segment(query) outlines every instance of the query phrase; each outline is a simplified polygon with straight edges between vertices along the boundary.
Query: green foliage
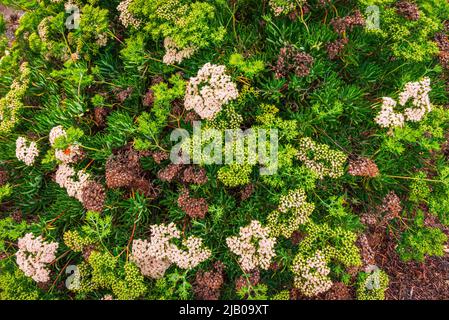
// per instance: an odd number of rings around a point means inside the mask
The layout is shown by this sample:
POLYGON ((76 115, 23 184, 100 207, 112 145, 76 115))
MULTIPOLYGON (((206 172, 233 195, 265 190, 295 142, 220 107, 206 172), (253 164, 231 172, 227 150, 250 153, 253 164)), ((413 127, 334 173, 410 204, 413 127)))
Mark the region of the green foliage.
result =
POLYGON ((138 128, 137 126, 137 131, 142 137, 137 138, 134 143, 137 150, 145 150, 154 147, 158 140, 157 137, 167 124, 171 109, 171 102, 183 96, 185 91, 185 83, 179 75, 173 75, 168 81, 169 84, 162 82, 151 87, 154 93, 154 103, 150 113, 145 112, 137 118, 138 128))
POLYGON ((396 57, 415 62, 425 61, 434 55, 438 53, 438 49, 436 45, 432 40, 432 35, 439 29, 438 22, 432 18, 422 14, 419 20, 415 21, 408 20, 397 13, 395 8, 389 8, 382 12, 382 26, 380 34, 384 38, 385 38, 390 47, 392 52, 396 57))
POLYGON ((189 300, 192 296, 192 286, 188 281, 185 273, 182 274, 177 271, 173 271, 172 273, 166 274, 163 278, 156 280, 150 298, 156 300, 189 300))
POLYGON ((402 260, 407 261, 414 260, 419 262, 423 262, 426 256, 444 256, 444 244, 448 241, 448 237, 438 228, 424 226, 424 214, 418 211, 418 215, 415 220, 415 224, 402 234, 397 250, 402 260))
POLYGON ((229 60, 230 65, 235 67, 247 77, 251 79, 256 75, 264 70, 265 66, 264 67, 264 62, 261 60, 248 61, 247 59, 245 62, 245 59, 241 54, 237 53, 233 54, 232 54, 229 60))
POLYGON ((6 272, 2 270, 0 274, 0 300, 38 300, 40 296, 38 289, 36 288, 32 279, 25 276, 23 272, 16 268, 14 272, 6 272))
POLYGON ((8 217, 0 220, 0 253, 5 252, 7 247, 6 244, 6 240, 10 243, 15 242, 19 238, 24 235, 27 229, 27 225, 25 221, 20 222, 22 223, 16 223, 12 218, 8 217))
POLYGON ((13 191, 13 190, 10 184, 7 184, 3 186, 0 186, 0 203, 5 199, 11 195, 13 191))

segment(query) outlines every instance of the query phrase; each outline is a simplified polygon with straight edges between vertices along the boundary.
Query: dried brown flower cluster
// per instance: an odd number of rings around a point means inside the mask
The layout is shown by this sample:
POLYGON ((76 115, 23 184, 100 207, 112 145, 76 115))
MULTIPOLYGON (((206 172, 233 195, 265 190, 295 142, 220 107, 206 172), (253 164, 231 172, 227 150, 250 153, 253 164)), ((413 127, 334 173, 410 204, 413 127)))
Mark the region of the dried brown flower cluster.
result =
POLYGON ((147 197, 152 198, 156 198, 160 191, 153 185, 149 179, 145 178, 140 162, 140 158, 148 155, 147 153, 137 152, 130 146, 126 146, 118 151, 107 160, 106 165, 106 183, 108 187, 113 189, 118 188, 126 188, 143 193, 147 197))
POLYGON ((361 234, 363 235, 360 235, 357 241, 357 244, 360 249, 362 260, 365 267, 370 265, 374 265, 375 263, 375 256, 374 252, 369 243, 366 234, 361 234))
POLYGON ((110 110, 110 109, 103 107, 96 107, 94 110, 94 120, 98 127, 102 128, 106 126, 106 119, 109 114, 110 110))
POLYGON ((5 185, 8 181, 9 177, 8 173, 5 169, 1 168, 0 169, 0 186, 1 186, 5 185))
POLYGON ((348 286, 341 282, 337 282, 333 284, 333 285, 324 295, 324 300, 351 300, 351 293, 348 287, 348 286))
POLYGON ((334 60, 340 57, 345 47, 349 40, 345 35, 347 31, 351 31, 355 26, 365 26, 365 20, 360 12, 361 11, 356 10, 353 15, 343 17, 339 17, 332 19, 330 23, 334 29, 334 30, 340 37, 336 40, 327 44, 326 49, 330 60, 334 60))
POLYGON ((168 159, 169 158, 169 154, 167 152, 161 151, 156 151, 151 154, 151 155, 153 159, 157 164, 161 164, 162 162, 163 161, 168 159))
POLYGON ((396 5, 397 13, 405 17, 406 19, 411 20, 418 20, 420 17, 419 9, 417 5, 414 3, 407 1, 400 1, 396 3, 396 5))
POLYGON ((220 296, 220 290, 224 282, 224 265, 219 260, 213 265, 213 270, 205 272, 201 270, 197 272, 195 282, 193 286, 193 289, 196 297, 201 300, 218 300, 220 296))
POLYGON ((441 32, 442 33, 437 33, 435 37, 435 41, 440 51, 439 54, 439 58, 441 65, 447 69, 449 69, 449 38, 446 34, 441 32))
POLYGON ((155 97, 154 96, 154 91, 150 89, 149 89, 145 95, 143 99, 143 106, 148 107, 152 106, 154 102, 155 97))
POLYGON ((380 205, 374 210, 370 212, 366 213, 361 216, 361 222, 366 225, 372 228, 379 228, 383 229, 387 226, 388 222, 397 217, 398 217, 402 210, 401 202, 399 198, 394 191, 390 191, 384 198, 381 205, 380 205))
POLYGON ((253 287, 260 283, 260 272, 257 268, 256 270, 254 270, 248 274, 242 275, 236 279, 235 284, 236 290, 237 292, 247 287, 253 287))
POLYGON ((178 179, 182 182, 186 184, 194 184, 201 185, 205 184, 208 180, 207 175, 205 169, 191 165, 188 166, 180 164, 169 164, 168 166, 162 169, 158 173, 158 178, 163 181, 168 182, 172 182, 178 179))
POLYGON ((310 9, 306 2, 300 6, 302 7, 298 7, 291 12, 287 15, 290 20, 294 21, 299 17, 306 15, 309 13, 310 13, 310 9))
POLYGON ((357 176, 371 177, 375 177, 379 174, 379 170, 375 162, 370 159, 366 158, 359 158, 355 159, 350 159, 349 162, 349 167, 348 172, 350 175, 357 176))
POLYGON ((446 137, 446 142, 444 142, 441 146, 441 151, 443 154, 446 160, 449 161, 449 134, 447 134, 446 137))
POLYGON ((133 88, 131 87, 128 88, 123 90, 117 90, 116 93, 116 97, 118 101, 122 103, 127 99, 129 98, 133 91, 133 88))
POLYGON ((299 77, 303 77, 309 75, 311 66, 314 60, 312 56, 304 52, 302 52, 291 45, 287 45, 281 49, 276 63, 272 68, 275 73, 275 78, 287 78, 292 73, 299 77))
POLYGON ((208 205, 205 198, 190 198, 189 192, 187 188, 184 188, 178 198, 178 205, 186 214, 192 218, 198 218, 203 219, 208 211, 208 205))
POLYGON ((394 191, 390 191, 384 198, 380 207, 381 212, 385 213, 384 218, 382 218, 386 221, 389 221, 396 217, 398 217, 402 210, 401 202, 399 198, 395 193, 394 191))
POLYGON ((196 113, 193 111, 189 111, 185 113, 183 120, 186 123, 193 124, 194 121, 198 121, 201 120, 200 116, 196 113))
POLYGON ((172 164, 174 163, 170 164, 166 167, 160 170, 157 175, 158 177, 161 181, 170 182, 174 181, 178 176, 182 170, 183 169, 183 165, 179 164, 172 164))
POLYGON ((334 41, 327 44, 326 48, 328 55, 329 59, 334 60, 339 57, 341 56, 345 47, 348 42, 348 38, 341 38, 343 39, 338 39, 334 41))
POLYGON ((181 178, 182 182, 190 184, 194 184, 201 185, 205 184, 208 180, 206 173, 206 170, 203 168, 198 168, 194 166, 188 166, 184 171, 181 178))
POLYGON ((83 187, 81 191, 81 201, 85 209, 92 211, 101 212, 103 211, 105 199, 106 199, 106 195, 104 187, 100 183, 90 180, 83 187))
POLYGON ((364 26, 365 24, 365 20, 359 10, 356 10, 353 15, 342 17, 337 17, 331 20, 330 24, 331 24, 334 29, 334 31, 340 35, 343 35, 348 30, 352 31, 351 30, 356 26, 364 26))
POLYGON ((244 201, 248 199, 254 192, 255 188, 254 184, 251 183, 251 184, 246 185, 240 193, 240 197, 242 201, 244 201))

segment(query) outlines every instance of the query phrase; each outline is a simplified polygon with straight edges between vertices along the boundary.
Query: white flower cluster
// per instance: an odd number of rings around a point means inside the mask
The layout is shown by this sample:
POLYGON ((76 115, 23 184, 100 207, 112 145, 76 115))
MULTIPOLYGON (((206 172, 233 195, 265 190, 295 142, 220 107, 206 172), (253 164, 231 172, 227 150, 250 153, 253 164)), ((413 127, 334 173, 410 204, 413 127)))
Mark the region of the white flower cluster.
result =
POLYGON ((27 142, 26 138, 22 137, 19 137, 16 141, 16 155, 17 159, 23 162, 28 166, 32 166, 34 163, 36 158, 39 154, 39 151, 35 142, 31 142, 29 146, 27 146, 27 142))
POLYGON ((418 82, 410 82, 406 84, 404 89, 399 96, 399 105, 404 107, 411 98, 412 100, 412 106, 405 109, 403 113, 394 111, 398 103, 395 100, 389 97, 383 97, 383 102, 381 108, 381 110, 375 119, 376 123, 385 128, 394 127, 402 127, 406 121, 416 122, 422 120, 426 113, 430 112, 432 109, 428 94, 431 90, 430 83, 430 79, 427 77, 418 82))
POLYGON ((196 48, 192 47, 181 48, 170 38, 168 37, 164 39, 164 46, 166 51, 162 61, 166 64, 170 64, 181 63, 184 59, 188 59, 189 58, 196 52, 196 48))
POLYGON ((191 269, 196 267, 196 266, 210 257, 211 251, 203 246, 202 239, 192 236, 182 241, 182 245, 187 249, 185 250, 172 243, 172 239, 179 239, 182 235, 173 222, 167 225, 151 225, 151 236, 150 241, 137 239, 133 241, 131 260, 139 267, 143 275, 156 279, 163 277, 165 272, 173 263, 183 269, 191 269))
POLYGON ((248 226, 240 228, 239 236, 230 237, 226 239, 227 245, 234 254, 240 256, 239 261, 241 267, 246 273, 259 267, 266 270, 269 268, 272 259, 275 255, 274 247, 276 242, 276 238, 270 237, 270 228, 262 226, 260 222, 254 219, 248 226))
MULTIPOLYGON (((55 148, 55 157, 64 164, 76 163, 83 154, 81 147, 77 144, 73 144, 68 147, 64 150, 55 148)), ((51 146, 54 146, 56 139, 60 137, 66 137, 66 132, 61 125, 56 127, 52 128, 49 135, 49 139, 51 146)))
POLYGON ((49 273, 51 272, 47 269, 47 265, 53 261, 56 257, 55 254, 59 245, 58 243, 53 242, 49 243, 45 243, 41 236, 35 238, 33 234, 29 233, 18 240, 18 245, 19 249, 16 253, 16 261, 20 269, 24 272, 26 276, 32 277, 37 282, 46 282, 50 280, 49 273))
POLYGON ((290 190, 288 194, 281 197, 279 203, 278 210, 283 213, 287 213, 291 209, 298 213, 304 214, 304 217, 301 219, 303 224, 308 220, 308 216, 310 215, 314 208, 314 204, 306 202, 307 196, 304 189, 299 188, 295 190, 290 190))
MULTIPOLYGON (((64 150, 55 148, 55 158, 62 162, 57 169, 55 177, 55 181, 60 187, 65 188, 69 196, 75 198, 82 203, 82 193, 83 189, 89 182, 90 175, 81 171, 76 172, 74 168, 68 165, 78 161, 82 155, 82 150, 78 144, 73 144, 64 150)), ((54 147, 56 140, 60 137, 66 137, 67 133, 62 126, 56 126, 49 132, 49 141, 52 147, 54 147)))
POLYGON ((86 185, 89 180, 90 175, 81 171, 75 172, 75 169, 65 164, 62 164, 57 168, 55 180, 60 187, 65 188, 69 196, 73 197, 82 202, 82 190, 86 185))
POLYGON ((295 274, 294 283, 295 287, 299 289, 305 295, 311 297, 327 291, 331 288, 333 284, 329 277, 330 269, 327 265, 325 257, 321 251, 317 251, 314 256, 305 258, 300 254, 296 257, 291 268, 293 273, 295 274))
POLYGON ((207 63, 199 70, 197 76, 190 79, 186 89, 186 92, 184 105, 187 111, 192 109, 203 119, 213 119, 217 113, 221 111, 223 105, 238 97, 238 91, 236 85, 231 80, 230 76, 225 74, 225 66, 207 63))
POLYGON ((131 12, 129 12, 129 6, 132 2, 132 0, 124 0, 118 5, 117 9, 120 13, 119 18, 120 22, 126 27, 133 26, 134 28, 138 28, 141 24, 141 21, 140 21, 133 16, 131 12))

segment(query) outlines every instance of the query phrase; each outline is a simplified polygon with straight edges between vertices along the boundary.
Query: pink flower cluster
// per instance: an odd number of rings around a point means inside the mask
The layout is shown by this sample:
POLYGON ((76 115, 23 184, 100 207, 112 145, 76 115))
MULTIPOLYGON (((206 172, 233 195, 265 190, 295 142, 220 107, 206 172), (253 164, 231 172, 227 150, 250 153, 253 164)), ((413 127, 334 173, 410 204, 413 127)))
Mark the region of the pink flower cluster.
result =
POLYGON ((230 76, 225 74, 225 66, 207 63, 199 70, 197 76, 190 79, 186 89, 186 92, 184 105, 187 110, 194 110, 203 119, 213 119, 217 113, 221 111, 223 105, 238 97, 238 91, 236 85, 231 80, 230 76))
POLYGON ((272 259, 275 255, 274 247, 276 242, 276 238, 270 237, 270 229, 267 227, 263 227, 259 221, 253 220, 248 226, 240 228, 239 236, 230 237, 226 239, 227 244, 230 250, 236 255, 240 256, 239 261, 241 267, 246 273, 259 267, 266 270, 269 268, 272 259))
POLYGON ((61 137, 62 136, 66 136, 66 132, 63 128, 62 126, 57 126, 52 128, 49 134, 49 141, 52 147, 55 143, 57 138, 61 137))
POLYGON ((61 164, 58 168, 56 172, 55 181, 60 187, 65 188, 69 196, 73 197, 82 202, 82 191, 83 189, 89 181, 89 174, 85 173, 81 171, 76 172, 75 169, 65 164, 61 164))
POLYGON ((131 260, 139 267, 143 275, 156 279, 163 277, 164 273, 173 263, 183 269, 190 269, 194 268, 199 264, 209 258, 211 254, 210 250, 204 247, 202 239, 192 236, 182 241, 182 246, 186 248, 185 250, 172 243, 172 240, 181 238, 181 234, 173 222, 167 225, 151 225, 151 236, 150 241, 138 239, 133 241, 131 260))
POLYGON ((383 101, 380 112, 375 119, 375 122, 381 126, 386 128, 391 127, 402 127, 406 121, 416 122, 422 120, 426 113, 430 112, 432 109, 428 94, 431 90, 429 77, 426 77, 418 82, 410 82, 406 84, 404 89, 399 96, 399 105, 404 107, 411 98, 412 100, 412 107, 405 108, 404 112, 397 112, 394 110, 398 103, 393 99, 389 97, 383 97, 383 101))
POLYGON ((168 37, 164 39, 164 46, 166 51, 162 61, 166 64, 171 64, 180 63, 185 59, 187 59, 191 57, 196 51, 197 50, 193 47, 180 48, 171 38, 168 37))
POLYGON ((29 146, 27 146, 27 142, 26 138, 22 137, 19 137, 16 141, 16 155, 17 159, 23 162, 28 166, 32 166, 34 163, 36 158, 39 154, 39 151, 35 142, 31 142, 29 146))
POLYGON ((33 234, 29 233, 18 240, 18 245, 19 249, 16 254, 16 261, 19 267, 25 274, 25 275, 30 277, 37 282, 46 282, 50 279, 49 275, 50 271, 47 269, 47 265, 53 261, 56 257, 55 254, 59 245, 58 243, 54 242, 48 243, 44 242, 41 236, 35 238, 33 234))
POLYGON ((306 258, 302 257, 302 255, 298 255, 292 265, 292 271, 295 275, 294 282, 295 287, 299 289, 304 295, 311 297, 327 291, 332 287, 333 283, 328 277, 330 271, 325 258, 321 251, 317 251, 313 256, 306 258))
MULTIPOLYGON (((55 149, 55 157, 60 161, 65 164, 75 163, 83 156, 83 152, 81 148, 78 144, 73 144, 64 150, 60 149, 55 149)), ((66 132, 62 126, 58 126, 51 129, 49 136, 50 145, 54 146, 55 142, 57 138, 66 136, 66 132)))

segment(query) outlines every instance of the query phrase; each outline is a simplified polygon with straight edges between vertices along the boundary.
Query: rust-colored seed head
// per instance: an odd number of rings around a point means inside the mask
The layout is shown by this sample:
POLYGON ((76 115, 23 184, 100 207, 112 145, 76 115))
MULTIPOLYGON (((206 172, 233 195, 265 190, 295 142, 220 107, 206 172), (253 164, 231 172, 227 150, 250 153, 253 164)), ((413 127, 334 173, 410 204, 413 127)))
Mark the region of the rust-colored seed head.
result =
POLYGON ((100 183, 93 181, 88 181, 83 188, 81 197, 84 208, 91 211, 102 212, 104 207, 104 203, 106 198, 105 188, 100 183))

